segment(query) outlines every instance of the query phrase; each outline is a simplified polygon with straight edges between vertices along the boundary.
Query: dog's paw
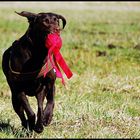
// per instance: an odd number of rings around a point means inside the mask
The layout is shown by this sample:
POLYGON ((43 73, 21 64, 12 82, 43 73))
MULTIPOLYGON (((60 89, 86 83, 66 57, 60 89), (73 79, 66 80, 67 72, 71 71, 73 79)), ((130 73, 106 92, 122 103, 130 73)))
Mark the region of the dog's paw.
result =
POLYGON ((36 119, 35 115, 35 113, 33 116, 28 119, 29 130, 32 131, 34 129, 35 125, 35 117, 36 119))
POLYGON ((47 126, 51 123, 53 115, 54 114, 49 114, 51 115, 46 115, 46 116, 43 121, 43 125, 46 126, 47 126))
POLYGON ((35 125, 34 130, 34 131, 38 133, 42 133, 44 129, 43 126, 44 125, 35 125))

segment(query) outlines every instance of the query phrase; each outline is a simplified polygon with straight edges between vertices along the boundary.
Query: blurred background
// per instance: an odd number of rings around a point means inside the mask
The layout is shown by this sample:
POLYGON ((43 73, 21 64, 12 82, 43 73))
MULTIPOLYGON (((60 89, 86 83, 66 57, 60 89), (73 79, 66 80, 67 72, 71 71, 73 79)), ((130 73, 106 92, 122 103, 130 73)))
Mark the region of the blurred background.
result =
POLYGON ((1 8, 8 8, 12 9, 17 8, 30 8, 39 9, 52 10, 56 9, 59 10, 66 9, 73 10, 71 9, 82 10, 100 10, 132 10, 139 10, 140 3, 138 1, 132 2, 134 1, 122 2, 124 1, 117 2, 113 1, 109 2, 102 2, 97 1, 93 2, 86 2, 82 1, 72 2, 64 1, 66 2, 58 1, 53 2, 49 1, 47 2, 41 1, 43 2, 35 1, 37 2, 32 1, 26 2, 14 1, 16 2, 1 2, 0 5, 1 8))
MULTIPOLYGON (((12 43, 26 32, 28 25, 27 19, 16 14, 15 11, 19 12, 26 11, 38 13, 41 12, 53 12, 63 15, 67 20, 67 26, 61 34, 63 41, 63 45, 61 49, 61 53, 66 60, 74 75, 70 80, 65 78, 67 85, 65 89, 58 78, 56 82, 56 91, 54 115, 52 123, 44 129, 44 132, 39 135, 34 132, 30 132, 22 130, 19 119, 13 110, 11 102, 11 94, 4 75, 2 71, 2 66, 0 65, 0 116, 0 138, 140 138, 140 2, 82 2, 64 2, 60 1, 54 2, 20 2, 0 2, 0 63, 2 60, 2 56, 5 50, 10 47, 12 43)), ((37 111, 36 99, 29 97, 29 100, 35 112, 37 111)))

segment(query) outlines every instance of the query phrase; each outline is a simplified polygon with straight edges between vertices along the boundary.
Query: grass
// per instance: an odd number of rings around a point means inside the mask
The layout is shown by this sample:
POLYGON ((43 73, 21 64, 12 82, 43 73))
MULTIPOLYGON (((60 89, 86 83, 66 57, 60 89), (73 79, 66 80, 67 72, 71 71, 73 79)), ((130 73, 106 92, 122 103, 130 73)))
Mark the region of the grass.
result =
MULTIPOLYGON (((67 25, 64 31, 62 32, 63 44, 61 51, 72 71, 74 75, 70 80, 65 79, 67 83, 67 88, 63 87, 59 79, 56 82, 56 90, 54 114, 53 120, 49 126, 44 129, 43 133, 39 134, 25 130, 22 130, 18 116, 15 113, 12 107, 11 100, 11 94, 2 71, 1 64, 0 67, 0 77, 1 81, 0 88, 0 100, 1 104, 0 109, 0 138, 140 138, 140 64, 140 50, 135 48, 136 45, 140 44, 140 11, 131 11, 127 10, 117 11, 102 10, 100 11, 91 9, 82 10, 74 9, 57 9, 57 8, 52 10, 63 15, 67 18, 67 25), (97 51, 106 51, 106 56, 97 56, 97 51), (108 44, 113 44, 115 48, 110 49, 108 44)), ((12 8, 0 9, 0 15, 1 19, 0 24, 0 30, 1 34, 0 41, 0 56, 2 56, 3 52, 9 47, 14 40, 19 38, 26 30, 28 26, 27 19, 17 16, 12 8)), ((29 101, 35 112, 37 111, 36 99, 29 97, 29 101)), ((40 11, 47 11, 44 9, 29 9, 24 8, 18 9, 17 7, 16 11, 28 10, 37 12, 40 11)), ((84 4, 87 6, 94 6, 92 5, 84 4)))

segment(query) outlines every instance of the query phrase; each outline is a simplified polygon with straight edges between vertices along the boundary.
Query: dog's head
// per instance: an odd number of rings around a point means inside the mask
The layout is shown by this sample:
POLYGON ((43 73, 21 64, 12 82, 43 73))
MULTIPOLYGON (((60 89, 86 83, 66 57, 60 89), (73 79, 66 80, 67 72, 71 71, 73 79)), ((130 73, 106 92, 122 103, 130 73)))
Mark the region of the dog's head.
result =
POLYGON ((59 32, 61 29, 60 25, 59 21, 60 23, 59 19, 61 19, 63 23, 63 27, 62 28, 63 30, 66 24, 66 19, 61 15, 60 15, 53 13, 39 13, 37 14, 25 11, 21 12, 22 13, 15 12, 19 15, 27 18, 31 27, 35 29, 37 29, 47 34, 50 33, 59 32))

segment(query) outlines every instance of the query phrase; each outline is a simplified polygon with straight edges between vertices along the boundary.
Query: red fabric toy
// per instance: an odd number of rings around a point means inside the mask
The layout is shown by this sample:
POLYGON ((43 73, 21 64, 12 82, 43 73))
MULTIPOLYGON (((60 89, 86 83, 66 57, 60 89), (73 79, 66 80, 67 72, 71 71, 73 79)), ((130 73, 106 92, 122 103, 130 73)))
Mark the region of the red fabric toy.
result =
MULTIPOLYGON (((56 75, 57 77, 62 79, 62 83, 65 85, 64 79, 59 67, 60 66, 66 75, 69 80, 72 76, 73 75, 71 71, 65 61, 60 52, 59 52, 62 46, 62 40, 59 34, 57 33, 51 33, 53 34, 49 34, 46 38, 45 45, 47 49, 48 47, 49 52, 48 50, 48 56, 47 56, 56 72, 56 75), (52 59, 52 53, 54 57, 54 62, 52 59)), ((46 73, 44 73, 44 78, 46 75, 46 73)))

